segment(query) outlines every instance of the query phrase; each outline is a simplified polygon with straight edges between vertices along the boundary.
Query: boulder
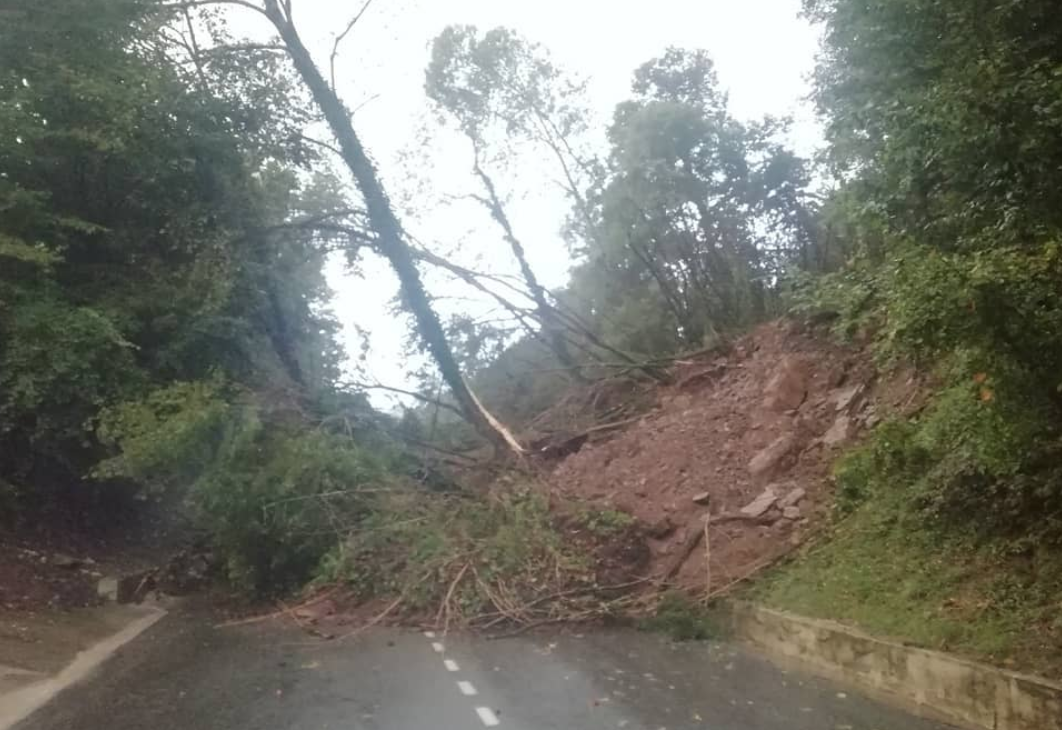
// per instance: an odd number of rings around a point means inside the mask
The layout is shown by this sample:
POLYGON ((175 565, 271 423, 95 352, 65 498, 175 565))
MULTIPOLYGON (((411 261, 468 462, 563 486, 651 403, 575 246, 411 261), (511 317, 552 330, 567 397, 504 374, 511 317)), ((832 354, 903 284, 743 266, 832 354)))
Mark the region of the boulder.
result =
POLYGON ((757 518, 761 517, 769 511, 778 501, 778 496, 772 487, 768 487, 758 496, 751 502, 740 510, 741 514, 751 518, 757 518))
POLYGON ((788 506, 782 509, 782 514, 783 518, 795 521, 801 517, 801 511, 799 507, 795 506, 788 506))
POLYGON ((827 446, 832 447, 842 443, 849 438, 852 427, 852 423, 851 419, 848 415, 841 413, 827 432, 821 438, 822 443, 827 446))
POLYGON ((769 411, 783 412, 797 409, 803 402, 807 394, 808 374, 806 366, 798 359, 788 356, 782 359, 764 389, 763 407, 769 411))
POLYGON ((709 492, 701 492, 694 495, 691 499, 695 504, 702 505, 708 505, 711 500, 711 496, 709 492))
POLYGON ((756 476, 764 475, 776 469, 779 464, 797 447, 797 437, 793 434, 785 434, 776 439, 752 458, 749 463, 748 468, 751 475, 756 476))
POLYGON ((850 408, 864 389, 864 384, 856 384, 839 391, 833 395, 832 399, 838 412, 844 411, 850 408))
POLYGON ((806 495, 806 490, 801 487, 795 487, 779 500, 779 506, 783 509, 796 506, 799 502, 803 500, 806 495))

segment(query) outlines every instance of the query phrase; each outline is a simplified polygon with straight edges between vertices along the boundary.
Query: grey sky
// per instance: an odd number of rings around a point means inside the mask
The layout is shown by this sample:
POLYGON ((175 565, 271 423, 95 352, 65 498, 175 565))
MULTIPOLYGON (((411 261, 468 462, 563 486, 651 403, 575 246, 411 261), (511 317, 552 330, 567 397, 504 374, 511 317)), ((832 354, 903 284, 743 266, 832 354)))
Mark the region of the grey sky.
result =
MULTIPOLYGON (((504 24, 546 47, 561 67, 588 80, 587 102, 604 128, 614 106, 627 96, 633 69, 670 46, 705 49, 712 55, 736 116, 791 115, 797 119, 791 141, 805 154, 818 145, 819 135, 806 100, 817 43, 817 32, 799 16, 800 0, 670 0, 605 2, 582 0, 376 0, 345 44, 337 70, 338 85, 349 105, 356 108, 355 127, 376 159, 393 199, 417 214, 405 221, 416 234, 467 263, 498 271, 513 271, 511 260, 485 214, 468 205, 439 203, 470 189, 469 159, 459 137, 437 135, 426 148, 419 144, 424 128, 430 127, 422 84, 431 41, 447 24, 466 23, 485 29, 504 24)), ((541 278, 552 287, 563 283, 571 263, 558 233, 567 211, 563 196, 549 186, 545 168, 533 159, 503 180, 516 227, 541 278)), ((401 345, 405 329, 387 310, 397 285, 383 263, 368 261, 364 279, 353 279, 332 266, 329 278, 336 293, 335 311, 344 324, 358 323, 372 331, 372 373, 387 383, 403 383, 401 345)), ((319 63, 327 63, 332 38, 361 5, 361 1, 295 0, 295 19, 319 63)), ((484 305, 447 300, 438 303, 444 312, 464 308, 482 312, 484 305)), ((435 293, 454 297, 465 292, 434 281, 435 293)), ((352 327, 346 333, 348 349, 356 351, 359 339, 352 327)))

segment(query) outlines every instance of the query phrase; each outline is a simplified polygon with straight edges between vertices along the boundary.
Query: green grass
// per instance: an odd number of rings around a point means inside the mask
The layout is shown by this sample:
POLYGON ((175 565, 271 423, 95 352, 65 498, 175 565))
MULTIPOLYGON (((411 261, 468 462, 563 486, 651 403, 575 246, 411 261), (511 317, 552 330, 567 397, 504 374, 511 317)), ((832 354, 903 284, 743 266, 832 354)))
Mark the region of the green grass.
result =
POLYGON ((782 610, 854 624, 874 634, 1056 677, 1062 676, 1062 550, 998 539, 987 541, 940 531, 911 509, 909 495, 899 488, 873 495, 830 529, 824 538, 751 588, 751 598, 782 610))
POLYGON ((679 592, 665 593, 654 615, 642 619, 638 625, 641 630, 663 633, 676 641, 719 639, 725 634, 722 628, 725 623, 715 609, 703 606, 691 598, 679 592))

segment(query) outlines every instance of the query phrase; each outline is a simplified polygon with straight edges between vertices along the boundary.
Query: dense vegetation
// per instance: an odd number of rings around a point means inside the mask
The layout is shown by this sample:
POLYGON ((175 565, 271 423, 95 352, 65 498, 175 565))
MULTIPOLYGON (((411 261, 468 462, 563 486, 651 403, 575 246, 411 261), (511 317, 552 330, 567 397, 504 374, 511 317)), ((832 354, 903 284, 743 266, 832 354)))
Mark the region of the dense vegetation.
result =
MULTIPOLYGON (((230 577, 250 588, 279 588, 316 575, 349 579, 367 594, 411 590, 427 606, 470 571, 482 573, 484 590, 511 591, 502 581, 569 572, 592 583, 563 529, 518 479, 499 501, 471 495, 433 471, 437 454, 468 464, 472 447, 522 450, 501 421, 523 426, 570 388, 610 372, 664 380, 667 357, 715 345, 788 307, 831 319, 838 335, 872 342, 884 368, 904 360, 934 372, 941 389, 916 419, 882 425, 868 444, 839 463, 837 539, 799 569, 831 577, 818 583, 799 571, 773 585, 777 600, 878 624, 881 613, 863 611, 884 582, 906 574, 911 606, 927 606, 961 583, 973 610, 932 623, 959 645, 986 652, 1030 621, 1055 638, 1062 632, 1049 611, 1062 593, 1062 191, 1062 21, 1050 2, 807 0, 806 13, 826 31, 814 89, 829 143, 817 168, 784 146, 785 119, 738 120, 705 52, 669 48, 634 71, 630 95, 602 125, 583 104, 584 83, 553 63, 545 50, 510 30, 452 26, 435 39, 424 86, 440 127, 467 140, 475 204, 514 274, 486 273, 460 266, 414 237, 393 207, 340 95, 303 46, 288 4, 272 0, 220 9, 151 0, 38 0, 0 11, 0 502, 5 524, 30 523, 56 510, 89 515, 88 506, 136 494, 187 502, 223 552, 230 577), (433 369, 417 396, 427 404, 396 417, 373 411, 364 393, 340 387, 343 362, 322 269, 333 254, 355 263, 370 251, 389 263, 401 282, 400 302, 433 369), (559 184, 571 207, 557 215, 574 262, 570 279, 559 291, 546 289, 528 261, 529 241, 509 213, 527 160, 559 184), (428 268, 494 306, 489 321, 437 313, 428 268), (248 12, 253 5, 278 37, 248 43, 226 32, 227 11, 248 12), (889 555, 888 570, 848 570, 889 555), (939 582, 942 560, 958 567, 939 582)), ((883 627, 930 640, 897 605, 883 627)), ((471 611, 486 605, 472 588, 457 598, 471 611)))
MULTIPOLYGON (((341 397, 332 389, 340 363, 322 270, 330 241, 299 224, 342 205, 333 176, 297 135, 310 119, 297 87, 271 54, 255 55, 253 78, 239 65, 220 62, 196 69, 177 62, 159 34, 167 18, 143 1, 25 3, 19 11, 6 11, 0 33, 0 429, 0 499, 6 524, 61 510, 88 520, 98 499, 108 505, 138 489, 191 491, 233 549, 234 559, 269 559, 270 550, 249 543, 283 538, 291 526, 257 513, 262 499, 289 491, 332 488, 337 481, 355 483, 377 463, 325 431, 304 433, 305 426, 340 411, 341 397)), ((364 412, 362 401, 347 395, 345 409, 364 412)))
POLYGON ((829 124, 829 160, 841 186, 832 203, 858 253, 851 265, 821 285, 817 302, 841 311, 840 329, 870 327, 884 357, 906 356, 938 369, 946 387, 919 423, 882 432, 882 449, 891 453, 870 471, 916 484, 917 499, 929 513, 962 526, 1056 540, 1062 536, 1062 473, 1059 469, 1059 429, 1062 424, 1062 257, 1062 196, 1055 181, 1062 163, 1062 23, 1048 3, 1005 4, 948 2, 859 4, 839 1, 810 3, 809 11, 827 26, 827 46, 817 77, 818 103, 829 124))
POLYGON ((836 466, 841 519, 830 539, 765 587, 766 599, 805 612, 858 622, 873 630, 1057 674, 1062 632, 1057 609, 1062 593, 1062 381, 1062 199, 1057 182, 1062 165, 1062 24, 1052 2, 863 2, 812 0, 807 10, 826 27, 826 46, 816 79, 818 104, 829 126, 829 162, 840 187, 829 204, 832 227, 846 235, 855 254, 846 268, 800 292, 808 309, 838 313, 838 333, 871 335, 883 361, 906 357, 935 372, 941 388, 925 411, 914 420, 883 424, 865 445, 836 466))

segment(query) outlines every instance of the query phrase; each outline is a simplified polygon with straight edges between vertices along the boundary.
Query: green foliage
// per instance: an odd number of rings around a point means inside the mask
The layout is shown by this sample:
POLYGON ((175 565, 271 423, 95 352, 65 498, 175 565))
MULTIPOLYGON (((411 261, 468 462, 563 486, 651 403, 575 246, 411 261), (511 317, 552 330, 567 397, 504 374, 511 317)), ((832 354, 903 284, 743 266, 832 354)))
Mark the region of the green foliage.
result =
POLYGON ((669 591, 663 595, 653 615, 641 621, 642 630, 664 633, 676 641, 707 640, 720 638, 723 634, 717 615, 683 593, 676 591, 669 591))
POLYGON ((309 578, 326 552, 334 546, 349 525, 361 519, 376 503, 379 489, 390 483, 398 466, 396 452, 381 447, 364 448, 348 435, 265 419, 252 394, 218 381, 176 384, 153 392, 141 400, 121 404, 104 410, 99 431, 103 442, 118 449, 118 455, 98 465, 97 478, 130 478, 158 489, 184 493, 226 559, 228 576, 236 585, 260 592, 279 592, 309 578))
POLYGON ((611 149, 606 174, 589 196, 594 226, 569 286, 573 301, 608 339, 626 349, 650 355, 706 346, 725 334, 756 322, 772 312, 778 274, 800 259, 815 237, 814 212, 804 194, 809 179, 805 164, 776 141, 785 124, 777 119, 745 125, 732 116, 710 59, 705 53, 672 49, 635 71, 634 98, 617 106, 608 135, 611 149))
POLYGON ((974 539, 962 530, 943 531, 926 519, 905 483, 877 478, 862 504, 836 524, 811 547, 752 586, 750 597, 775 607, 805 615, 851 623, 871 633, 938 650, 948 651, 1053 677, 1062 676, 1062 624, 1058 620, 1057 606, 1062 597, 1062 562, 1056 549, 1035 539, 974 539))
POLYGON ((635 518, 628 513, 613 509, 597 509, 589 508, 580 513, 580 522, 591 532, 600 537, 607 537, 621 533, 627 530, 635 524, 635 518))
POLYGON ((808 0, 806 9, 825 26, 824 54, 816 78, 816 97, 828 124, 829 158, 840 184, 828 206, 829 222, 852 239, 848 267, 816 282, 797 281, 795 302, 806 312, 836 312, 839 333, 873 335, 881 359, 905 358, 938 370, 941 392, 915 423, 890 425, 838 468, 842 503, 847 509, 891 485, 901 485, 919 513, 938 527, 1014 539, 1024 535, 1055 542, 1062 536, 1062 469, 1058 465, 1062 417, 1059 383, 1062 364, 1062 197, 1050 171, 1062 165, 1062 23, 1052 3, 971 3, 960 0, 862 3, 849 0, 808 0))
MULTIPOLYGON (((319 176, 313 181, 297 169, 313 158, 293 140, 308 118, 275 58, 260 57, 252 69, 219 57, 200 73, 178 61, 159 30, 169 17, 152 0, 45 0, 6 11, 0 29, 0 286, 0 477, 15 485, 27 508, 34 502, 61 502, 65 489, 92 489, 80 481, 96 462, 115 456, 94 434, 97 415, 110 405, 140 403, 140 413, 127 408, 122 417, 134 421, 168 407, 150 397, 205 398, 212 372, 252 390, 321 392, 336 376, 337 351, 322 270, 327 248, 314 230, 288 224, 290 219, 319 215, 342 204, 319 176)), ((113 473, 146 470, 147 445, 129 439, 128 464, 113 473)), ((156 433, 181 451, 195 430, 170 423, 174 431, 156 433)), ((98 478, 119 463, 112 459, 95 472, 98 478)))
POLYGON ((867 443, 844 457, 837 465, 838 506, 847 513, 878 492, 903 490, 924 518, 945 529, 968 534, 972 527, 983 534, 1024 538, 1031 536, 1053 542, 1062 539, 1062 492, 1057 464, 1059 445, 1058 425, 1051 405, 1042 401, 1040 385, 1034 376, 1011 360, 987 357, 982 353, 967 351, 953 355, 945 372, 952 385, 944 388, 917 421, 887 423, 878 428, 867 443))

